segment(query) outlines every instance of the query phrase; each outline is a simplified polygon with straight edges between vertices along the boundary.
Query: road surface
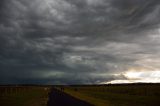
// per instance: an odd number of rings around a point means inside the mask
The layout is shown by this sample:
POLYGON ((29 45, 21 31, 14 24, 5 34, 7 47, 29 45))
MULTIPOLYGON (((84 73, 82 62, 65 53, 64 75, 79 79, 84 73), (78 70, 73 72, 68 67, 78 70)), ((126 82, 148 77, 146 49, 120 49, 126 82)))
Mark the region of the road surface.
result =
POLYGON ((61 91, 54 88, 53 88, 49 95, 49 100, 47 105, 50 106, 94 106, 86 102, 73 97, 61 91))

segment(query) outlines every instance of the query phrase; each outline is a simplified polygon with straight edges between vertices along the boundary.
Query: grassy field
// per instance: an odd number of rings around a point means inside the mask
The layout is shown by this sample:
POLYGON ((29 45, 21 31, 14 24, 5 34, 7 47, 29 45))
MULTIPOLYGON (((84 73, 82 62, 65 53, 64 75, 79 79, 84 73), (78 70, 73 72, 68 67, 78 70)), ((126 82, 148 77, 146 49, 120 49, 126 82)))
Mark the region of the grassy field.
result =
MULTIPOLYGON (((106 85, 78 86, 59 86, 55 87, 75 97, 88 102, 96 106, 160 106, 160 84, 129 84, 127 85, 106 85)), ((50 93, 50 87, 30 86, 11 86, 9 87, 5 86, 1 86, 0 89, 0 106, 47 106, 48 96, 49 91, 50 93)))
POLYGON ((112 85, 94 86, 73 86, 63 87, 66 89, 63 91, 75 97, 88 102, 95 105, 96 106, 160 106, 160 84, 133 84, 129 85, 112 85))
POLYGON ((0 89, 0 106, 45 106, 47 105, 48 97, 48 93, 50 89, 47 87, 43 87, 27 86, 28 87, 20 86, 16 87, 10 86, 12 87, 1 86, 0 89))

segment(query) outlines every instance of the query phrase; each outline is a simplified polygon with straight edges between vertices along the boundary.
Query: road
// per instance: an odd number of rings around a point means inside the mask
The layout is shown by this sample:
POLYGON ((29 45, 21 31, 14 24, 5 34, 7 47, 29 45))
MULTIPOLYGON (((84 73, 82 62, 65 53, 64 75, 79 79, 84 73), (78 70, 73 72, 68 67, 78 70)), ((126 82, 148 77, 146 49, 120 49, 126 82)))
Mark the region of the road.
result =
POLYGON ((73 97, 65 93, 54 88, 53 88, 49 95, 49 100, 47 105, 50 106, 94 106, 86 102, 73 97))

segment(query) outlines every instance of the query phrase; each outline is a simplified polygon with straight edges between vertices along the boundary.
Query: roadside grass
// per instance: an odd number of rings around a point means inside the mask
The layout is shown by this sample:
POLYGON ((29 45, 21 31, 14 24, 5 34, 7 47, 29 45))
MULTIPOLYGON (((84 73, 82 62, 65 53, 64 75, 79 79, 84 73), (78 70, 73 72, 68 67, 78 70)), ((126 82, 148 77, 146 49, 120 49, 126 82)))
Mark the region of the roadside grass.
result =
POLYGON ((116 86, 87 86, 69 87, 65 87, 65 92, 75 97, 88 102, 95 105, 96 106, 160 106, 160 85, 123 85, 120 85, 116 86))
POLYGON ((108 100, 104 100, 100 98, 92 97, 94 96, 89 95, 89 93, 79 92, 72 90, 67 88, 66 90, 65 88, 65 93, 66 93, 81 100, 85 101, 96 106, 111 106, 110 102, 108 100))
POLYGON ((3 94, 3 96, 1 93, 0 98, 0 106, 46 106, 48 95, 49 89, 45 89, 42 87, 30 87, 24 90, 22 89, 18 89, 18 91, 14 90, 11 91, 11 92, 3 94))

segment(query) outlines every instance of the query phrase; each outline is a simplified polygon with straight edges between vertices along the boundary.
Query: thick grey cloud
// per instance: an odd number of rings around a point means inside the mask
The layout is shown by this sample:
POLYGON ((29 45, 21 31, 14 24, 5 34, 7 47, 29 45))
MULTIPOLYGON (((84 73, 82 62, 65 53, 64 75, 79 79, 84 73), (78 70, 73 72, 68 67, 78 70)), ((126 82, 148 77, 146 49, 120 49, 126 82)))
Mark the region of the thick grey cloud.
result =
POLYGON ((24 0, 1 0, 0 5, 0 80, 0 84, 21 83, 55 84, 79 84, 100 83, 115 80, 125 80, 128 78, 123 73, 131 69, 135 68, 135 69, 139 68, 147 70, 156 70, 160 69, 159 63, 160 61, 160 49, 159 45, 160 35, 160 18, 160 1, 156 0, 34 0, 30 1, 24 0))

